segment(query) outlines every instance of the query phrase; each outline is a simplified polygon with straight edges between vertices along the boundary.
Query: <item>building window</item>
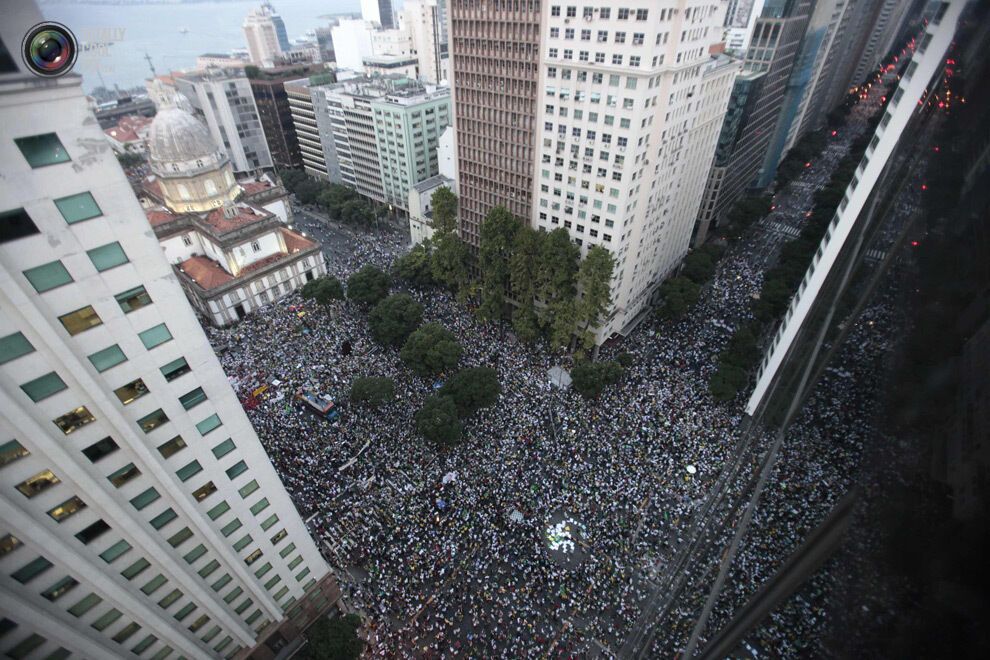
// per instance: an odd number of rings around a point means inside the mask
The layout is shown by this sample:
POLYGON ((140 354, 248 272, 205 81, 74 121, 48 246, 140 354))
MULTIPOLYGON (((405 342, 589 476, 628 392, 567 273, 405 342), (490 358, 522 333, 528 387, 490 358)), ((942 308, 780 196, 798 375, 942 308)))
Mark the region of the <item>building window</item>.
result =
POLYGON ((144 286, 139 286, 116 295, 115 298, 124 313, 126 314, 151 304, 153 303, 144 286))
POLYGON ((172 381, 190 371, 192 371, 185 359, 181 357, 159 368, 166 381, 172 381))
POLYGON ((222 422, 217 414, 214 414, 198 423, 197 424, 197 429, 203 437, 213 430, 222 425, 222 422))
POLYGON ((225 470, 228 476, 231 480, 233 480, 248 470, 245 462, 242 460, 225 470))
POLYGON ((98 441, 83 449, 82 452, 91 462, 96 463, 120 448, 112 438, 108 436, 98 441))
POLYGON ((179 401, 185 410, 189 410, 207 400, 207 396, 201 387, 198 387, 193 390, 179 397, 179 401))
POLYGON ((617 18, 620 20, 626 20, 629 18, 629 14, 630 10, 627 8, 618 8, 617 11, 617 18))
POLYGON ((132 580, 139 575, 145 570, 150 567, 150 563, 144 558, 140 558, 122 571, 121 570, 121 575, 127 579, 132 580))
POLYGON ((58 317, 69 334, 73 336, 75 335, 102 324, 102 320, 91 305, 82 308, 58 317))
POLYGON ((207 513, 211 520, 215 520, 221 516, 225 513, 230 510, 230 505, 226 501, 222 501, 209 510, 207 513))
POLYGON ((16 440, 11 440, 0 445, 0 467, 4 467, 22 457, 30 455, 30 452, 25 448, 16 440))
POLYGON ((50 561, 43 557, 39 556, 16 571, 10 576, 21 584, 26 584, 42 573, 50 569, 53 565, 50 561))
POLYGON ((51 509, 47 512, 49 516, 59 523, 73 515, 87 506, 85 502, 77 496, 73 497, 51 509))
POLYGON ((67 388, 67 386, 58 374, 53 371, 40 377, 25 383, 20 386, 21 388, 33 402, 38 402, 67 388))
POLYGON ((199 544, 185 555, 184 559, 188 564, 192 564, 201 557, 207 552, 205 545, 199 544))
POLYGON ((193 534, 189 528, 185 527, 168 539, 168 543, 174 548, 176 548, 183 544, 184 542, 193 536, 193 534))
POLYGON ((57 260, 46 264, 23 271, 23 273, 38 293, 43 293, 74 281, 61 262, 57 260))
POLYGON ((183 596, 182 592, 178 589, 174 589, 174 590, 164 597, 158 602, 159 606, 164 609, 167 609, 183 596))
POLYGON ((259 242, 255 241, 251 242, 251 247, 254 252, 259 252, 261 249, 259 242))
POLYGON ((252 480, 252 481, 240 488, 238 492, 243 499, 245 499, 251 494, 260 488, 260 487, 256 480, 252 480))
POLYGON ((181 436, 178 435, 160 445, 157 448, 163 458, 167 459, 174 455, 186 447, 187 445, 181 436))
POLYGON ((182 241, 185 246, 190 246, 192 245, 192 241, 191 237, 187 234, 186 234, 182 236, 182 241))
POLYGON ((122 614, 118 609, 114 608, 93 622, 92 627, 99 631, 103 631, 119 619, 121 618, 122 614))
POLYGON ((85 545, 87 545, 111 529, 110 525, 101 519, 93 523, 76 534, 75 535, 76 538, 85 545))
POLYGON ((244 537, 240 539, 233 544, 234 551, 239 551, 246 547, 253 541, 252 537, 249 534, 244 537))
POLYGON ((106 563, 110 564, 129 551, 132 547, 127 541, 122 539, 112 545, 99 555, 106 563))
POLYGON ((154 487, 150 487, 130 500, 131 504, 138 510, 141 510, 161 497, 160 495, 154 487))
POLYGON ((180 516, 178 515, 172 507, 169 507, 147 522, 158 531, 174 520, 180 516))
POLYGON ((0 338, 0 365, 32 352, 35 350, 33 346, 20 331, 0 338))
POLYGON ((88 358, 93 365, 99 372, 103 372, 118 364, 124 362, 128 359, 119 346, 116 344, 88 356, 88 358))
POLYGON ((91 593, 69 608, 68 612, 77 618, 81 617, 101 602, 104 599, 96 594, 91 593))
POLYGON ((269 507, 269 502, 267 498, 264 498, 256 503, 250 507, 251 513, 256 516, 262 511, 269 507))
POLYGON ((48 133, 39 135, 20 138, 14 140, 25 159, 33 169, 71 161, 70 157, 55 133, 48 133))
POLYGON ((221 458, 234 450, 236 446, 232 439, 228 438, 228 439, 219 444, 211 449, 217 459, 221 458))
POLYGON ((225 537, 229 537, 232 533, 238 530, 242 525, 241 521, 237 518, 235 518, 229 522, 221 528, 221 532, 225 537))
POLYGON ((52 421, 62 430, 66 436, 95 420, 95 418, 85 406, 79 406, 52 421))
POLYGON ((118 241, 86 251, 97 271, 102 272, 124 264, 128 263, 128 259, 118 241))
POLYGON ((148 393, 148 389, 142 379, 139 378, 131 382, 114 390, 115 394, 123 405, 126 405, 141 397, 148 393))
POLYGON ((150 350, 172 339, 173 338, 165 323, 163 323, 139 333, 139 337, 146 348, 150 350))
POLYGON ((14 209, 16 210, 7 211, 0 213, 0 243, 4 243, 40 233, 36 225, 24 209, 14 209))
POLYGON ((49 588, 41 593, 42 596, 48 600, 54 602, 66 593, 67 593, 80 583, 72 577, 66 576, 57 582, 49 588))
POLYGON ((176 471, 176 475, 184 482, 186 481, 203 469, 201 465, 197 460, 194 460, 180 468, 176 471))
POLYGON ((201 502, 212 494, 218 490, 214 483, 211 481, 197 489, 192 493, 197 502, 201 502))
POLYGON ((141 475, 141 471, 132 463, 129 463, 106 477, 115 487, 120 488, 128 482, 141 475))
POLYGON ((169 419, 162 409, 159 409, 136 421, 140 427, 145 433, 149 433, 153 430, 163 425, 169 421, 169 419))
POLYGON ((245 564, 249 566, 251 565, 263 556, 263 551, 260 549, 256 549, 244 558, 245 564))
POLYGON ((646 21, 648 17, 648 9, 636 9, 636 21, 646 21))
POLYGON ((101 216, 102 212, 92 195, 88 192, 83 192, 78 194, 54 200, 56 206, 65 220, 70 225, 90 219, 101 216))

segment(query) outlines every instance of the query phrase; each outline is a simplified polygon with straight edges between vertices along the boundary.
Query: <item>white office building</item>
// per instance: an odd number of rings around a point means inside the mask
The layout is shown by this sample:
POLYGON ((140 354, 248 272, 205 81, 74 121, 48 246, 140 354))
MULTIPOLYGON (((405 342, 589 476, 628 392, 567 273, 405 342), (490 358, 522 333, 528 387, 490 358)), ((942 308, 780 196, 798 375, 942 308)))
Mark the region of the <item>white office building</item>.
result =
POLYGON ((373 36, 376 30, 375 26, 366 20, 356 19, 341 19, 339 24, 331 27, 331 31, 337 67, 339 69, 348 69, 354 71, 363 71, 363 59, 375 55, 373 44, 373 36))
POLYGON ((206 124, 215 142, 222 144, 230 159, 234 172, 248 172, 273 168, 273 162, 250 83, 242 69, 209 68, 205 70, 173 74, 174 88, 189 100, 195 112, 206 124))
MULTIPOLYGON (((0 162, 4 163, 0 197, 0 480, 0 653, 19 658, 231 658, 261 644, 268 650, 285 647, 284 638, 326 609, 336 590, 326 565, 269 460, 192 311, 114 155, 89 110, 77 76, 41 81, 19 68, 0 73, 0 162)), ((0 24, 0 38, 9 53, 41 15, 31 3, 18 5, 0 24)))
POLYGON ((550 231, 564 226, 583 251, 595 244, 611 250, 616 261, 612 289, 613 312, 597 333, 599 342, 614 333, 626 333, 646 314, 657 286, 679 265, 687 250, 738 64, 726 56, 711 55, 720 45, 726 4, 685 0, 662 2, 634 1, 582 7, 551 4, 542 12, 538 90, 543 90, 537 113, 536 154, 532 226, 550 231))
POLYGON ((419 76, 424 82, 439 83, 449 78, 447 67, 448 63, 444 21, 445 17, 442 0, 406 0, 402 13, 402 25, 409 33, 412 43, 412 47, 419 61, 419 76))
POLYGON ((284 24, 269 4, 264 4, 248 13, 242 26, 251 62, 262 67, 271 67, 279 55, 289 48, 286 36, 284 24))

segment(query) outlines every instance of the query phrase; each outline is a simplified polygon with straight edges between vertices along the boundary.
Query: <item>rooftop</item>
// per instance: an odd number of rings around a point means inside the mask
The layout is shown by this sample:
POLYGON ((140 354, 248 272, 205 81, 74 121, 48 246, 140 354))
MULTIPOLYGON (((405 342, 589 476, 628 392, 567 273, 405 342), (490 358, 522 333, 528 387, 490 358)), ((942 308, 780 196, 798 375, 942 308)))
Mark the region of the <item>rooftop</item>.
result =
POLYGON ((237 230, 249 225, 263 221, 273 217, 269 212, 236 202, 233 206, 235 213, 229 217, 225 212, 227 208, 221 207, 201 216, 204 223, 213 228, 218 234, 222 234, 237 230))
POLYGON ((180 271, 184 273, 203 289, 209 290, 223 285, 236 279, 224 270, 218 263, 204 256, 197 255, 189 258, 177 265, 180 271))
POLYGON ((414 184, 413 188, 420 193, 426 192, 448 184, 453 184, 453 180, 441 174, 437 174, 426 179, 418 183, 414 184))

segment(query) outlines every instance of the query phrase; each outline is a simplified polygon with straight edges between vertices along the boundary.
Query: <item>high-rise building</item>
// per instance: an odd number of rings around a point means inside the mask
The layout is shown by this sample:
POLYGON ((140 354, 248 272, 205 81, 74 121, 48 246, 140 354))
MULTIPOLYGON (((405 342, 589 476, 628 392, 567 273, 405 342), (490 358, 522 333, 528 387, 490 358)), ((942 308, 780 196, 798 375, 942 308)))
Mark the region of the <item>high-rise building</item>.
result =
POLYGON ((540 51, 541 45, 541 3, 537 0, 523 0, 512 4, 488 3, 483 11, 476 0, 448 0, 452 97, 454 108, 459 182, 459 232, 462 239, 475 248, 479 245, 479 228, 486 214, 495 206, 502 205, 519 218, 531 218, 533 188, 540 51))
POLYGON ((251 85, 243 69, 209 68, 205 70, 171 74, 175 89, 189 99, 197 115, 206 123, 214 140, 225 148, 229 156, 235 172, 246 172, 273 167, 273 161, 259 115, 251 85))
POLYGON ((836 41, 848 4, 847 0, 817 0, 811 14, 787 84, 778 122, 774 134, 769 143, 762 170, 760 184, 769 185, 776 175, 776 169, 782 157, 807 130, 811 126, 812 115, 822 119, 829 108, 815 108, 811 106, 819 79, 829 78, 825 69, 833 67, 838 60, 832 46, 841 46, 841 39, 836 41))
MULTIPOLYGON (((159 246, 141 208, 88 106, 77 75, 38 81, 13 58, 0 74, 0 162, 5 163, 0 189, 0 448, 0 615, 5 651, 12 657, 145 657, 230 658, 253 647, 266 659, 318 616, 338 594, 327 566, 278 477, 159 246)), ((0 24, 0 40, 10 52, 41 15, 31 3, 13 3, 0 24)))
POLYGON ((338 69, 346 69, 359 72, 363 71, 363 59, 374 55, 373 38, 376 28, 371 22, 361 19, 341 19, 338 24, 331 28, 336 63, 338 69))
POLYGON ((761 16, 764 0, 730 0, 725 23, 725 29, 726 51, 741 57, 745 54, 754 28, 756 19, 761 16))
POLYGON ((415 52, 419 61, 419 76, 424 82, 439 83, 447 78, 447 43, 445 39, 443 0, 407 0, 403 6, 402 23, 409 32, 415 52))
POLYGON ((864 80, 877 66, 891 48, 903 29, 905 22, 910 15, 909 10, 915 3, 910 0, 874 0, 876 8, 869 36, 860 55, 858 63, 853 75, 853 80, 858 83, 864 80))
MULTIPOLYGON (((257 109, 258 115, 274 165, 280 168, 302 168, 302 160, 288 96, 284 84, 289 81, 298 79, 300 73, 306 71, 305 67, 294 66, 260 70, 249 81, 257 109)), ((315 66, 310 68, 314 74, 319 72, 319 67, 315 66)))
POLYGON ((279 54, 289 50, 289 46, 284 25, 280 17, 275 13, 270 4, 266 3, 248 13, 242 26, 251 61, 258 66, 271 67, 279 54))
POLYGON ((335 18, 330 25, 316 28, 315 35, 320 54, 320 61, 326 63, 332 63, 336 62, 336 57, 332 34, 332 27, 338 23, 335 18))
POLYGON ((500 204, 538 229, 565 228, 582 250, 597 244, 613 252, 616 263, 612 287, 613 313, 598 330, 599 342, 615 332, 628 332, 642 317, 655 289, 685 255, 738 63, 719 55, 726 4, 691 2, 609 2, 587 7, 522 2, 502 10, 500 4, 481 14, 475 2, 450 1, 451 37, 461 237, 477 246, 478 228, 490 208, 500 204))
POLYGON ((706 198, 699 214, 695 242, 703 241, 708 230, 721 222, 729 208, 749 190, 764 187, 769 183, 761 180, 765 158, 778 121, 787 86, 809 17, 811 0, 766 0, 761 16, 757 19, 743 65, 744 78, 735 87, 736 93, 744 96, 730 102, 730 106, 742 110, 741 114, 730 113, 731 123, 720 140, 719 155, 709 176, 713 180, 706 185, 706 198))
POLYGON ((361 0, 361 14, 363 19, 370 22, 378 24, 382 29, 393 29, 397 27, 391 0, 361 0))
POLYGON ((322 76, 286 81, 284 85, 297 138, 304 171, 312 176, 326 180, 331 179, 324 154, 323 139, 330 140, 329 118, 325 117, 322 122, 325 132, 322 136, 309 87, 319 84, 333 82, 332 74, 327 73, 322 76))
POLYGON ((409 188, 438 174, 437 148, 440 135, 451 122, 450 93, 448 88, 429 89, 411 88, 397 90, 372 101, 370 105, 375 120, 375 134, 384 196, 387 203, 400 209, 408 210, 409 188))

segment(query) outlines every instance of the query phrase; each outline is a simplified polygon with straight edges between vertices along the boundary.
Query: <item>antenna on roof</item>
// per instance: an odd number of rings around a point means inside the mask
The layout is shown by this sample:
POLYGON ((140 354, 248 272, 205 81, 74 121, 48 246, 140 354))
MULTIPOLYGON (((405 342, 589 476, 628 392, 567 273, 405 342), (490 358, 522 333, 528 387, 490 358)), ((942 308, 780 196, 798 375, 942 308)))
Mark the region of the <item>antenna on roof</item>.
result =
POLYGON ((146 51, 144 58, 148 63, 150 69, 152 73, 152 78, 157 77, 156 71, 153 65, 152 60, 150 56, 146 51))

